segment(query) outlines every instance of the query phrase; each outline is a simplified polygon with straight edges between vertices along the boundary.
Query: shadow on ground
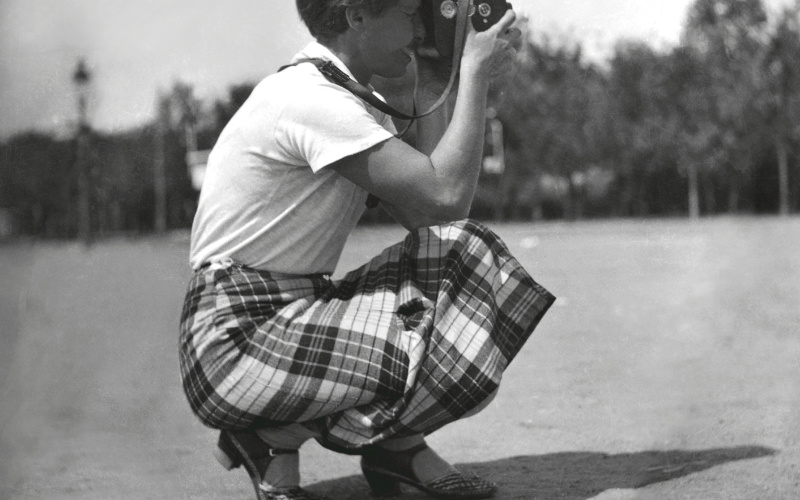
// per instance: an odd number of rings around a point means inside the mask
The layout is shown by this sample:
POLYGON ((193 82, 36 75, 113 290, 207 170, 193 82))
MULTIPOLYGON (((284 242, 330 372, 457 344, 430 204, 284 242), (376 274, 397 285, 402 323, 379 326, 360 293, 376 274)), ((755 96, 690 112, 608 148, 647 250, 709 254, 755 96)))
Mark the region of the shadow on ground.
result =
MULTIPOLYGON (((500 484, 500 491, 495 499, 588 499, 610 489, 636 489, 655 483, 668 481, 730 462, 766 457, 776 454, 776 450, 759 446, 739 446, 741 447, 688 451, 681 450, 653 451, 612 455, 594 452, 568 452, 534 456, 520 456, 484 463, 459 464, 460 469, 475 473, 500 484)), ((350 476, 309 485, 309 490, 327 495, 336 500, 369 499, 369 491, 362 476, 350 476)), ((415 495, 416 490, 404 486, 404 499, 431 498, 421 494, 415 495)))

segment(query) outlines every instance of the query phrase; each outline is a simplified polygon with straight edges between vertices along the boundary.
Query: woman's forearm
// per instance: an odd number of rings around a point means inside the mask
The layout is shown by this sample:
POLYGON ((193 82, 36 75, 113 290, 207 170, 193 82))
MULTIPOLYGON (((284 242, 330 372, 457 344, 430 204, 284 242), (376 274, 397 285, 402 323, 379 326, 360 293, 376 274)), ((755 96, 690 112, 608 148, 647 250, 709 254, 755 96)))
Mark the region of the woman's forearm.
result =
POLYGON ((456 219, 467 217, 475 192, 480 172, 485 130, 485 114, 488 86, 488 78, 482 75, 468 75, 463 75, 451 120, 438 143, 430 154, 431 161, 438 177, 448 191, 449 205, 454 206, 456 219))
MULTIPOLYGON (((417 120, 416 127, 416 142, 415 146, 417 150, 429 156, 432 154, 441 140, 452 118, 451 107, 457 96, 455 89, 438 110, 429 115, 417 120)), ((418 99, 418 106, 423 110, 429 109, 439 98, 439 94, 432 93, 428 94, 426 93, 418 99)))
POLYGON ((452 118, 441 139, 429 155, 433 176, 433 183, 441 192, 437 195, 439 206, 447 208, 442 213, 455 219, 467 217, 476 189, 481 167, 485 128, 485 114, 489 84, 492 77, 501 75, 503 69, 509 68, 515 52, 510 42, 520 36, 520 31, 510 29, 517 16, 509 9, 497 23, 484 32, 468 31, 460 66, 460 78, 459 91, 452 118))
MULTIPOLYGON (((339 160, 330 167, 347 179, 396 206, 408 207, 430 219, 446 222, 461 219, 468 215, 475 193, 480 172, 485 130, 485 113, 489 83, 492 78, 502 74, 512 63, 514 51, 509 41, 520 35, 509 28, 514 20, 513 11, 508 10, 500 22, 483 32, 468 32, 460 69, 460 84, 449 124, 446 108, 418 121, 417 152, 398 139, 387 140, 360 153, 339 160)), ((425 109, 435 92, 428 92, 426 101, 420 101, 420 109, 425 109)), ((436 70, 434 66, 433 78, 425 81, 433 86, 437 85, 436 70)), ((423 68, 426 72, 432 68, 423 63, 423 68)))

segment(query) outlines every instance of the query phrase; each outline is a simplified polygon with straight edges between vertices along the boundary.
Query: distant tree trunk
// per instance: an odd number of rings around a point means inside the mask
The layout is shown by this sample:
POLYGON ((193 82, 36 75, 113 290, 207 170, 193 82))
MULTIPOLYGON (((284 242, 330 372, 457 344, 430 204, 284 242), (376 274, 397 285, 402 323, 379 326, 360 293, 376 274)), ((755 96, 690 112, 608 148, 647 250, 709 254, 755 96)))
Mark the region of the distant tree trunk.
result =
POLYGON ((644 217, 650 214, 650 204, 648 201, 648 184, 649 180, 647 174, 643 173, 637 177, 637 181, 635 185, 636 190, 633 198, 635 205, 635 215, 638 217, 644 217))
POLYGON ((509 190, 507 192, 508 197, 507 220, 519 220, 520 216, 519 211, 519 204, 518 183, 513 183, 509 186, 509 190))
POLYGON ((166 200, 167 196, 166 181, 166 161, 165 154, 166 142, 165 137, 167 126, 164 122, 165 118, 160 116, 157 123, 154 165, 154 196, 155 200, 154 215, 154 228, 157 233, 162 233, 166 231, 167 225, 167 205, 166 200))
POLYGON ((508 202, 510 187, 514 182, 513 180, 516 176, 508 169, 499 177, 497 187, 497 195, 492 205, 492 218, 497 221, 502 221, 506 219, 506 206, 508 202))
POLYGON ((78 205, 78 231, 79 237, 87 246, 91 241, 91 185, 88 158, 88 134, 82 133, 78 140, 78 149, 79 147, 77 173, 78 171, 78 194, 79 198, 78 205))
POLYGON ((623 186, 617 203, 618 209, 617 215, 623 217, 627 217, 631 215, 632 211, 632 200, 634 199, 635 185, 632 174, 629 174, 622 176, 622 180, 623 186))
POLYGON ((124 228, 124 219, 123 210, 120 202, 117 197, 113 197, 111 203, 111 213, 112 227, 114 231, 118 232, 124 228))
POLYGON ((568 205, 568 220, 581 220, 583 216, 584 181, 583 174, 579 172, 573 172, 568 178, 569 182, 568 205))
POLYGON ((542 220, 544 217, 544 211, 542 203, 541 174, 537 173, 535 176, 535 181, 533 184, 533 188, 530 201, 531 207, 531 212, 530 216, 532 221, 542 220))
POLYGON ((703 197, 705 208, 705 213, 712 214, 716 212, 716 199, 714 187, 714 181, 712 176, 707 174, 703 176, 703 181, 702 185, 703 191, 703 197))
POLYGON ((728 198, 727 209, 729 214, 734 214, 738 213, 739 209, 740 185, 740 175, 734 168, 732 174, 729 179, 728 192, 728 198))
POLYGON ((690 219, 698 219, 700 215, 699 196, 699 178, 697 164, 689 160, 687 163, 688 171, 688 197, 689 215, 690 219))
POLYGON ((577 196, 576 187, 572 175, 567 175, 568 184, 568 188, 564 203, 564 219, 572 221, 577 219, 577 196))
POLYGON ((45 214, 43 205, 39 202, 34 202, 30 207, 30 218, 31 224, 30 226, 34 233, 35 234, 39 235, 44 233, 45 214))
POLYGON ((778 136, 775 142, 778 165, 779 197, 779 213, 782 215, 788 215, 790 211, 789 182, 788 153, 786 142, 783 137, 778 136))

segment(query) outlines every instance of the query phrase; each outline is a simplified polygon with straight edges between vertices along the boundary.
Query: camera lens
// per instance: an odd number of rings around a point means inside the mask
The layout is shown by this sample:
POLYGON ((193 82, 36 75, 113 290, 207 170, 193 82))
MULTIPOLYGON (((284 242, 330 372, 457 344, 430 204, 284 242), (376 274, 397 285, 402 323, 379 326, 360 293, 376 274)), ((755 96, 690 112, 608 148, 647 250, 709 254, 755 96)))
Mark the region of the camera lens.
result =
POLYGON ((451 0, 445 0, 440 6, 440 11, 443 17, 447 19, 451 19, 455 17, 457 13, 457 8, 455 3, 451 0))

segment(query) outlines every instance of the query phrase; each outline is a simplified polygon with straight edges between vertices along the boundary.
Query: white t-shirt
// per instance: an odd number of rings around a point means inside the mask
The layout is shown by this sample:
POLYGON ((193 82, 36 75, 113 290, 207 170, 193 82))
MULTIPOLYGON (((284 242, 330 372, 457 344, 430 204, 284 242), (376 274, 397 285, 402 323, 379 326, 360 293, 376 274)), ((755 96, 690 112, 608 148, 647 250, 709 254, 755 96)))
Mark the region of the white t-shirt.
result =
MULTIPOLYGON (((231 258, 248 266, 275 272, 294 274, 332 273, 349 234, 363 213, 367 192, 326 167, 337 160, 365 150, 392 137, 396 130, 389 116, 373 108, 345 89, 328 81, 313 64, 300 64, 265 78, 224 129, 210 155, 192 231, 190 261, 194 270, 205 263, 231 258)), ((324 46, 312 41, 294 60, 314 57, 329 60, 352 77, 345 65, 324 46)))

